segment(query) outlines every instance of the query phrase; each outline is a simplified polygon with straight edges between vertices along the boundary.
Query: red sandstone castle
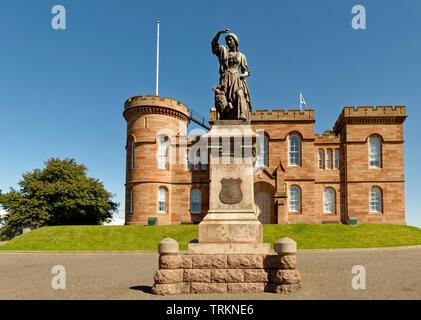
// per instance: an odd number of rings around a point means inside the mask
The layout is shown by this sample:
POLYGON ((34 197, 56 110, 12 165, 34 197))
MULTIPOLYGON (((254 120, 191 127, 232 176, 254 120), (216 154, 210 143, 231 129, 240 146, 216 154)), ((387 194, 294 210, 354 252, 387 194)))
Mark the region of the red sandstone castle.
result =
MULTIPOLYGON (((348 223, 350 217, 357 217, 358 223, 382 223, 405 224, 403 130, 403 123, 406 118, 406 106, 380 106, 376 107, 344 107, 331 132, 327 131, 321 136, 314 133, 315 110, 290 110, 286 112, 282 110, 257 110, 251 116, 251 127, 258 133, 257 164, 264 168, 254 177, 254 199, 259 220, 265 224, 320 223, 348 223)), ((148 217, 156 217, 159 224, 199 223, 209 210, 209 175, 208 156, 204 148, 193 151, 201 137, 187 137, 187 127, 190 121, 189 110, 184 104, 173 99, 147 95, 132 97, 126 101, 123 114, 127 122, 126 197, 125 218, 126 224, 147 224, 148 217)), ((210 126, 214 124, 216 113, 210 112, 210 126)))

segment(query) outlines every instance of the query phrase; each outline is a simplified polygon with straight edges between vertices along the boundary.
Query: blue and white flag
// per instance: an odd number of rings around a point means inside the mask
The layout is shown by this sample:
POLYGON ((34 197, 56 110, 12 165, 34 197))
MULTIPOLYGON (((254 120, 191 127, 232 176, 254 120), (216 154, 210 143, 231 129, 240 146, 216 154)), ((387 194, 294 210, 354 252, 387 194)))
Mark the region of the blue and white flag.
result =
POLYGON ((300 93, 300 109, 301 113, 303 111, 302 107, 304 104, 304 108, 308 108, 307 107, 306 101, 305 101, 303 96, 301 92, 300 93))

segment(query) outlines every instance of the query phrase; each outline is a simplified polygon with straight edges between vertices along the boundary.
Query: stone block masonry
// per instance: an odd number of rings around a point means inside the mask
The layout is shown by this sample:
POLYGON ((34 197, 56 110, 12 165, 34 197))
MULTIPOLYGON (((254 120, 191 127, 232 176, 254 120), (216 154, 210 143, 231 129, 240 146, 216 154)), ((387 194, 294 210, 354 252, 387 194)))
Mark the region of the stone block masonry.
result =
POLYGON ((301 289, 301 273, 296 269, 297 265, 296 250, 291 250, 291 243, 296 244, 293 240, 286 238, 277 241, 276 249, 278 254, 244 254, 208 255, 184 254, 174 253, 173 249, 169 252, 160 251, 159 268, 155 274, 152 293, 159 295, 190 294, 221 293, 235 294, 248 293, 261 293, 265 292, 287 294, 301 289))
POLYGON ((230 293, 234 294, 267 292, 278 293, 288 293, 296 291, 301 288, 301 277, 299 272, 296 268, 296 255, 290 255, 207 255, 195 255, 179 254, 162 256, 159 260, 159 268, 156 272, 152 292, 159 295, 214 293, 230 293), (193 265, 188 262, 194 261, 193 265))

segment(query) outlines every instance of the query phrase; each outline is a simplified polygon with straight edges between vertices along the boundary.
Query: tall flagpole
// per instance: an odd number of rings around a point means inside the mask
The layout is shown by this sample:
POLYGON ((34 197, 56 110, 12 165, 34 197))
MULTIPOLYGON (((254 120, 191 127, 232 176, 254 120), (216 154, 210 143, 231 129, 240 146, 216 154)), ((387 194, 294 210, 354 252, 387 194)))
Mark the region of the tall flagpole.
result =
POLYGON ((157 24, 157 56, 156 73, 156 95, 159 95, 159 36, 160 32, 159 29, 160 25, 160 21, 158 19, 157 24))

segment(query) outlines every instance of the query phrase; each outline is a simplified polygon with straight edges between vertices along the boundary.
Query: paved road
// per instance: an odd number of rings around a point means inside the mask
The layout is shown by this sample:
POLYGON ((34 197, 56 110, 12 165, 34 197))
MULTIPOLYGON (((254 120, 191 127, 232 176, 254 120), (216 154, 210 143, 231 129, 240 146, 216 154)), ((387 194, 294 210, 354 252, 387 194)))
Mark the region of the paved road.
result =
POLYGON ((217 294, 209 295, 183 295, 162 297, 150 294, 154 273, 157 267, 158 255, 151 253, 47 253, 37 254, 0 252, 0 299, 196 299, 349 299, 421 299, 421 248, 414 249, 338 252, 298 252, 298 268, 302 275, 303 290, 287 296, 267 293, 261 294, 226 295, 217 294), (351 272, 353 265, 363 265, 367 272, 366 290, 353 290, 351 283, 354 276, 351 272), (54 276, 51 272, 53 265, 61 265, 66 268, 66 290, 52 290, 51 281, 54 276))

